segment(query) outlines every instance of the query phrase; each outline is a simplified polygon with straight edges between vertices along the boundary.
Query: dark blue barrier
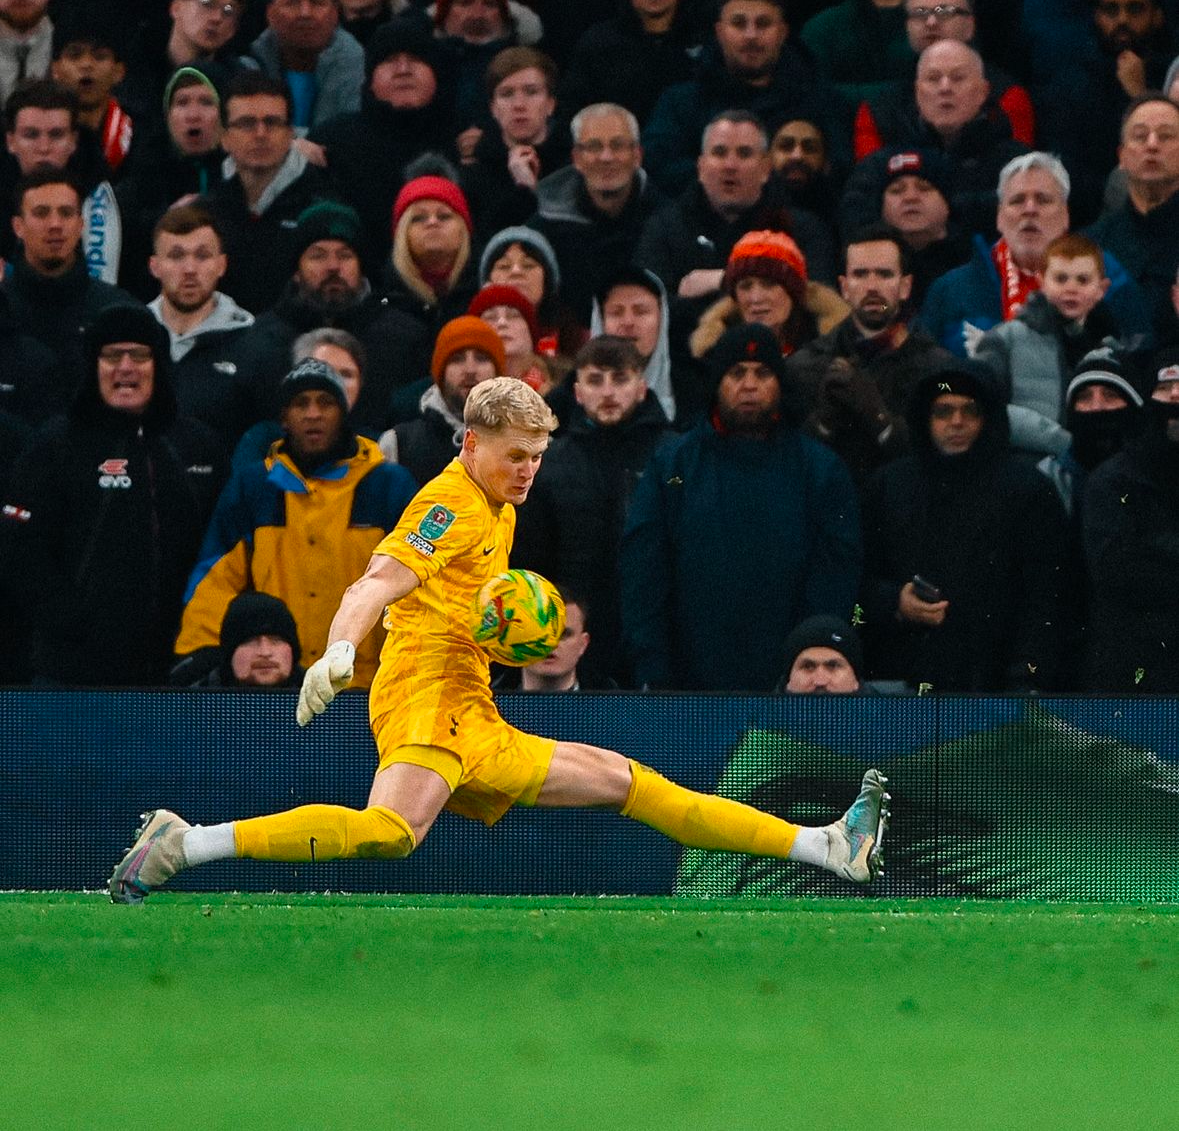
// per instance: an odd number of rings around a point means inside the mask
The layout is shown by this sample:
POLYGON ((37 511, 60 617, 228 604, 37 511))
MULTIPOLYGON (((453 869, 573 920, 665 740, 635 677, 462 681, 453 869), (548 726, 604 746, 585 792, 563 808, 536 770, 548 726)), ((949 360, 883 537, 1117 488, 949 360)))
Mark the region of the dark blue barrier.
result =
MULTIPOLYGON (((1179 713, 1171 700, 730 697, 582 694, 558 696, 504 695, 503 715, 525 730, 619 749, 693 788, 719 790, 806 824, 832 820, 850 801, 864 767, 876 763, 891 776, 895 816, 884 894, 1151 900, 1179 899, 1179 713)), ((347 694, 306 731, 293 725, 294 693, 39 691, 0 691, 0 889, 81 889, 101 886, 144 809, 167 804, 191 820, 210 824, 316 801, 363 805, 376 760, 363 695, 347 694)), ((634 822, 605 813, 514 810, 492 829, 447 815, 408 861, 288 865, 230 861, 185 873, 175 885, 186 890, 239 890, 654 894, 813 894, 848 890, 816 869, 721 854, 688 853, 634 822)))

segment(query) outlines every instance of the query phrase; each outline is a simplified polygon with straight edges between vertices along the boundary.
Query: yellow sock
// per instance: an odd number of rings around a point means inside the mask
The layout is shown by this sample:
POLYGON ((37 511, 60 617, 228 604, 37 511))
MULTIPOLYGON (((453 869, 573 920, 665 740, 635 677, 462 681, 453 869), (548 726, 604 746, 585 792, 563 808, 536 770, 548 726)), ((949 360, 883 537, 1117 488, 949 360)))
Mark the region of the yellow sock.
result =
POLYGON ((632 760, 632 784, 621 814, 640 821, 688 847, 725 850, 787 859, 800 827, 733 800, 689 790, 668 780, 649 768, 632 760))
POLYGON ((262 860, 297 862, 323 861, 348 858, 397 858, 407 856, 416 847, 416 839, 411 828, 402 817, 390 809, 378 806, 360 810, 331 805, 308 805, 281 813, 234 822, 236 856, 262 860))

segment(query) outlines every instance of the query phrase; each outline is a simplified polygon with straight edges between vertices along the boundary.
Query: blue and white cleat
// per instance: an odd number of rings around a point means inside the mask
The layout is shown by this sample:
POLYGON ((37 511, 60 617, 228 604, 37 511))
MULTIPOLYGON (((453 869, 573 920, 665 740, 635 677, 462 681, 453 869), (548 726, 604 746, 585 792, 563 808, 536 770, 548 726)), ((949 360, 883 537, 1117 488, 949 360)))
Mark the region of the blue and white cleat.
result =
POLYGON ((136 834, 134 843, 114 870, 108 882, 108 889, 112 903, 141 904, 148 895, 186 865, 183 849, 184 834, 191 826, 175 814, 164 808, 141 815, 142 823, 136 834))
POLYGON ((885 790, 888 779, 876 769, 870 769, 864 774, 859 795, 840 820, 826 827, 829 845, 826 867, 840 877, 856 883, 868 883, 884 873, 883 842, 890 814, 889 805, 891 797, 885 790))

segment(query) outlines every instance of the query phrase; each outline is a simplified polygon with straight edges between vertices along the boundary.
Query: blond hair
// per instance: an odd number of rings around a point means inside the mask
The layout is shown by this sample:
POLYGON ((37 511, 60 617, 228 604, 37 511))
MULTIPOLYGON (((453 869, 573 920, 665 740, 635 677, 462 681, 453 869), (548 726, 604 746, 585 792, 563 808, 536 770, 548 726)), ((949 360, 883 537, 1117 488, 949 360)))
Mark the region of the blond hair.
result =
MULTIPOLYGON (((408 206, 395 229, 391 256, 394 268, 411 291, 430 305, 435 305, 440 297, 425 279, 409 248, 409 223, 416 209, 420 211, 421 205, 432 203, 428 200, 419 200, 408 206)), ((445 294, 451 291, 467 264, 471 251, 470 234, 464 224, 461 243, 445 283, 445 294)))
POLYGON ((464 423, 468 428, 494 431, 515 428, 533 432, 549 434, 558 427, 558 420, 540 394, 518 378, 502 376, 478 383, 469 393, 464 409, 464 423))

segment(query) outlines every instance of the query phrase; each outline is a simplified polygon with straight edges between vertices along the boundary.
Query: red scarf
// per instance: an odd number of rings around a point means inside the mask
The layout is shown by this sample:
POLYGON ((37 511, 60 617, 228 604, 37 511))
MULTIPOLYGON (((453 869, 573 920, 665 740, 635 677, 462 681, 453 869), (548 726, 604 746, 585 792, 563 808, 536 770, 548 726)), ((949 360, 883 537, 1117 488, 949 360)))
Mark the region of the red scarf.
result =
POLYGON ((126 157, 131 145, 132 133, 132 119, 112 97, 108 102, 107 109, 102 122, 100 132, 101 144, 105 159, 112 172, 118 169, 126 157))
POLYGON ((1040 289, 1042 279, 1039 273, 1026 271, 1015 263, 1005 239, 1001 238, 992 248, 992 259, 1000 277, 1002 320, 1009 321, 1017 316, 1031 294, 1040 289))

